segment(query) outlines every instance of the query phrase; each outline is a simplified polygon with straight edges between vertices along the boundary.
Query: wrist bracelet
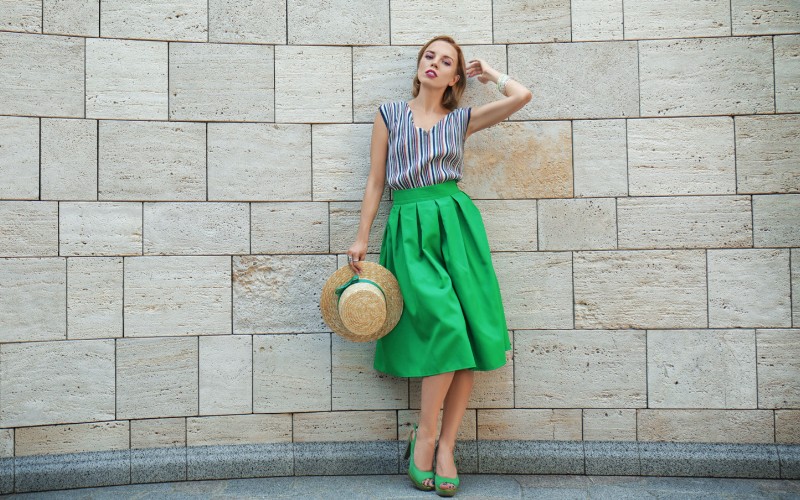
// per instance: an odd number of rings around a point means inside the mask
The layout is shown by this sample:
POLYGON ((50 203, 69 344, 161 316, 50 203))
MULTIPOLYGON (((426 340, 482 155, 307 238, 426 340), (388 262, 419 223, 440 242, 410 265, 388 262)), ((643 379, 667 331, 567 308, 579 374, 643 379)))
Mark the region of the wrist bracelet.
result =
POLYGON ((505 95, 505 87, 507 82, 511 79, 510 76, 506 74, 502 74, 498 79, 497 84, 498 91, 502 94, 505 95))

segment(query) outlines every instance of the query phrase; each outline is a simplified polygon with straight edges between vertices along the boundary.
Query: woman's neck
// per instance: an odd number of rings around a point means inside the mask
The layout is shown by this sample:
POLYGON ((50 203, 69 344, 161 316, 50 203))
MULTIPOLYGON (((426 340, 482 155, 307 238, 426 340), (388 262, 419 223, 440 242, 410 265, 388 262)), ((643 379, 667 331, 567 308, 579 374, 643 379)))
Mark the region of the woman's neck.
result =
POLYGON ((440 112, 443 107, 442 103, 443 93, 445 92, 434 92, 427 90, 425 86, 420 86, 420 90, 416 98, 414 98, 415 106, 422 112, 435 114, 440 112))

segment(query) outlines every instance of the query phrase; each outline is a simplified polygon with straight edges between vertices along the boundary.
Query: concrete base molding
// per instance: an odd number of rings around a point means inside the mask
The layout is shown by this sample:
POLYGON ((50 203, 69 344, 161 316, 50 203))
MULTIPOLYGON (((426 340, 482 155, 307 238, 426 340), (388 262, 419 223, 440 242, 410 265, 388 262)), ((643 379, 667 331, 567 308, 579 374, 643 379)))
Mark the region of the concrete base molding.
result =
MULTIPOLYGON (((408 464, 403 458, 406 442, 378 441, 374 442, 347 442, 258 444, 149 449, 29 456, 0 459, 0 493, 45 491, 87 487, 193 480, 316 475, 403 474, 408 464)), ((456 457, 461 473, 680 476, 738 478, 767 478, 800 479, 800 445, 642 442, 552 441, 481 441, 459 442, 456 457)))

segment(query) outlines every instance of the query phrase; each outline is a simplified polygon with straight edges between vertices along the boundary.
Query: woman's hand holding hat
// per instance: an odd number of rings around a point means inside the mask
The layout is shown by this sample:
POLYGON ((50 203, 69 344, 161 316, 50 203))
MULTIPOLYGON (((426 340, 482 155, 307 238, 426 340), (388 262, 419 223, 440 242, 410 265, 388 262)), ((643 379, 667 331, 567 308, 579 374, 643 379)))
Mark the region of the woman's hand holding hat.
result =
POLYGON ((354 273, 359 274, 362 272, 362 263, 365 259, 368 245, 366 241, 356 240, 355 242, 346 253, 348 257, 348 263, 351 269, 354 273))

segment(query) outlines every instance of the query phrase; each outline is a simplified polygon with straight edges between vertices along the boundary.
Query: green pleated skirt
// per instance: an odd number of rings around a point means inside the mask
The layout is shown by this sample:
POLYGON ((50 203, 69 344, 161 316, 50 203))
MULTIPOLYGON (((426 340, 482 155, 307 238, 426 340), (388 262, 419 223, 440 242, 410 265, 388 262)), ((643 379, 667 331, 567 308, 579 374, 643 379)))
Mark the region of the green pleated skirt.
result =
POLYGON ((485 228, 479 211, 470 198, 453 181, 393 192, 394 204, 390 211, 383 237, 379 263, 395 274, 405 303, 397 327, 376 342, 374 368, 383 373, 403 377, 422 377, 464 369, 484 371, 496 369, 506 364, 506 351, 511 348, 499 286, 492 263, 485 228))

